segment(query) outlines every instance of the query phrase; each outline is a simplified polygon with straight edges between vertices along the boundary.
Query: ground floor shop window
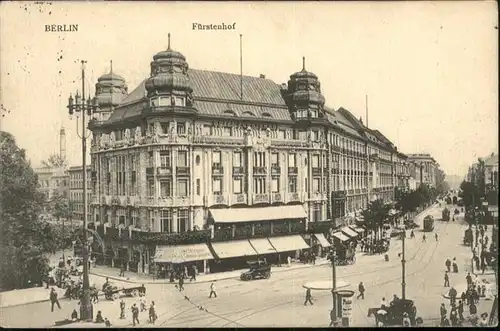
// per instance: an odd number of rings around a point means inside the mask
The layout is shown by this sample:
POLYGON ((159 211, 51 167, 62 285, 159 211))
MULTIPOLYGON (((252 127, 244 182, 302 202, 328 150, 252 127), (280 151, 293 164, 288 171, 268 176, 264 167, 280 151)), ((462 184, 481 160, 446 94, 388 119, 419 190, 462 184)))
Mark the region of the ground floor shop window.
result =
POLYGON ((172 233, 173 231, 173 224, 172 211, 170 210, 161 210, 160 213, 160 221, 161 231, 163 232, 172 233))

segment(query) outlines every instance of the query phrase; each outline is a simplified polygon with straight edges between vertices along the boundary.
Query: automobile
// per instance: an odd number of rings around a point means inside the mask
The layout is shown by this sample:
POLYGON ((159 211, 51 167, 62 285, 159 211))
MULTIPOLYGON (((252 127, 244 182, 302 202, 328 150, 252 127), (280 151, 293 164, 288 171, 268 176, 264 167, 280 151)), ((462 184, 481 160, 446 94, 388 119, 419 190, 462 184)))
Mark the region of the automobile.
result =
POLYGON ((263 278, 267 279, 270 278, 271 274, 271 266, 266 263, 268 262, 262 261, 251 261, 253 262, 248 262, 250 269, 242 273, 240 277, 241 280, 247 281, 255 279, 263 278))

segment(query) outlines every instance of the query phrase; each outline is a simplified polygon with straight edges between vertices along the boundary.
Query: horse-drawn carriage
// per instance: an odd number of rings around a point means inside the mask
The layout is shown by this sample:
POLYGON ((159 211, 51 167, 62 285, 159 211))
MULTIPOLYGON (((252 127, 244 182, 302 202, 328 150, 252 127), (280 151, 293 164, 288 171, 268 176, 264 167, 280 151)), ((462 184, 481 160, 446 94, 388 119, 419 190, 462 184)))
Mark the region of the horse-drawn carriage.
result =
POLYGON ((110 283, 105 283, 102 289, 107 300, 112 300, 112 301, 117 299, 121 296, 133 296, 131 297, 143 296, 147 293, 144 285, 134 287, 126 288, 124 287, 120 288, 117 286, 110 283))
POLYGON ((356 259, 355 253, 355 249, 353 246, 349 246, 344 249, 340 249, 337 251, 337 255, 335 257, 335 265, 351 265, 355 263, 356 259))
POLYGON ((370 308, 368 310, 368 317, 374 316, 376 324, 377 326, 381 322, 385 326, 393 326, 397 325, 402 326, 405 313, 406 313, 412 325, 416 325, 416 316, 417 310, 414 304, 413 300, 404 299, 400 299, 395 302, 392 302, 388 307, 380 308, 382 307, 370 308))

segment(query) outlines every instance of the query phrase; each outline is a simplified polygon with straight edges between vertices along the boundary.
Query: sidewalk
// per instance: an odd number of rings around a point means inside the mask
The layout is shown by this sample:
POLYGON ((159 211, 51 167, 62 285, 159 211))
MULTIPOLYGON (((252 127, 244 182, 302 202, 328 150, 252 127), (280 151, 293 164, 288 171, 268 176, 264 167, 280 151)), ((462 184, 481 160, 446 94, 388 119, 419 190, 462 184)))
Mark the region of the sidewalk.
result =
MULTIPOLYGON (((178 282, 170 283, 169 279, 154 279, 148 275, 129 272, 125 272, 125 277, 118 277, 119 270, 115 268, 101 266, 97 266, 90 269, 90 274, 123 282, 139 284, 169 284, 176 285, 178 282)), ((208 274, 198 274, 196 281, 191 282, 187 280, 183 285, 206 283, 219 280, 238 279, 240 278, 241 273, 245 271, 243 268, 242 270, 238 270, 208 274)), ((327 265, 331 263, 325 258, 318 258, 315 265, 311 264, 296 263, 292 262, 291 266, 284 265, 281 267, 272 267, 272 273, 281 272, 318 266, 327 265)))
MULTIPOLYGON (((4 308, 32 303, 35 303, 49 301, 50 289, 46 289, 45 287, 36 287, 32 288, 17 290, 13 290, 0 293, 0 308, 4 308)), ((54 287, 58 295, 60 301, 64 296, 65 290, 61 289, 57 287, 54 287)))

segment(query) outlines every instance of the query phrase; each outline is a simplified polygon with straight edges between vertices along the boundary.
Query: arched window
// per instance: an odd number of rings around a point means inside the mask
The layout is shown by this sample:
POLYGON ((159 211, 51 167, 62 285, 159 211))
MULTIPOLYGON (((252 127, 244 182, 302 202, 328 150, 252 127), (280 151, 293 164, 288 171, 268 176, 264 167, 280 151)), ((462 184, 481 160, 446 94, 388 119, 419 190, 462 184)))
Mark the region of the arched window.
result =
POLYGON ((263 112, 262 115, 264 117, 272 118, 271 114, 267 112, 263 112))
POLYGON ((236 114, 233 110, 227 109, 229 110, 226 110, 222 113, 229 115, 236 116, 236 114))

